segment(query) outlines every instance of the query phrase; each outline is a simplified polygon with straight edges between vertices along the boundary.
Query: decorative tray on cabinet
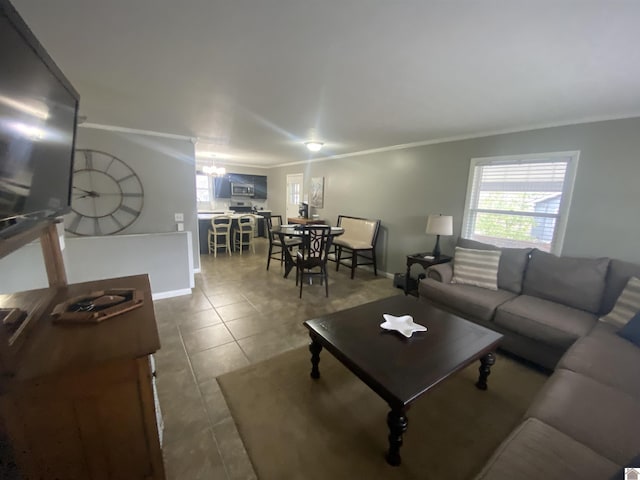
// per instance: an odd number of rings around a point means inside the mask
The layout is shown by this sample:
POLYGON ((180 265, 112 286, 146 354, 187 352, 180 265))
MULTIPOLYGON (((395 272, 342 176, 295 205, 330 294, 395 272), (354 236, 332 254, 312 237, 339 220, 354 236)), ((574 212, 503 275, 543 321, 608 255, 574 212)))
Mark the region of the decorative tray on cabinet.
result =
POLYGON ((71 298, 55 306, 51 313, 54 323, 96 323, 139 307, 143 305, 143 297, 142 292, 131 288, 120 288, 97 291, 71 298))

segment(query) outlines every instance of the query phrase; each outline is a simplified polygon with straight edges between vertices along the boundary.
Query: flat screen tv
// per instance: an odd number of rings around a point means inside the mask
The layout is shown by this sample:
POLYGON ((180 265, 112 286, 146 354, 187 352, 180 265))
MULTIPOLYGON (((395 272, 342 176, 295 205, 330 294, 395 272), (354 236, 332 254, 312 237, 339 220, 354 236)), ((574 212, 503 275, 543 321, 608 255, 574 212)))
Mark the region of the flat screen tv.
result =
POLYGON ((0 0, 0 238, 6 238, 46 218, 59 216, 70 211, 73 162, 79 95, 36 38, 8 0, 0 0))

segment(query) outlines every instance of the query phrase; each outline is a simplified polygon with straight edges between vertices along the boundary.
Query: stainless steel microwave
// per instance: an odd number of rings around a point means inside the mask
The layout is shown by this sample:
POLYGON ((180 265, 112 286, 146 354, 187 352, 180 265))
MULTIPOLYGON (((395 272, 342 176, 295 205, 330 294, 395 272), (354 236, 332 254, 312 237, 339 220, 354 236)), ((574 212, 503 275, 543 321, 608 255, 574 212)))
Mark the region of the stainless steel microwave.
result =
POLYGON ((231 192, 232 196, 244 196, 253 197, 255 193, 254 185, 250 184, 242 183, 243 184, 235 183, 231 183, 231 192))

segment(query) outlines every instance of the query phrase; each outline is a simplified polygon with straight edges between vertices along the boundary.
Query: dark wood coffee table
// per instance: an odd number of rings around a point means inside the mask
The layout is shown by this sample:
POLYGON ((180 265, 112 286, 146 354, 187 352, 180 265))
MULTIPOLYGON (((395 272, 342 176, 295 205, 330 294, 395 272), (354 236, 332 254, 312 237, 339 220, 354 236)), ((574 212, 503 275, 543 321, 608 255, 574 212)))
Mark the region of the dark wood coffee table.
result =
POLYGON ((480 363, 480 374, 476 385, 479 389, 486 390, 491 367, 495 362, 494 350, 502 338, 501 334, 470 322, 412 298, 401 295, 376 301, 304 322, 310 333, 311 377, 317 380, 320 376, 319 369, 320 352, 324 347, 389 404, 391 410, 386 418, 389 429, 389 448, 386 458, 390 465, 399 465, 401 461, 399 451, 402 444, 402 437, 408 426, 407 411, 413 401, 451 375, 479 359, 480 363), (428 327, 428 332, 415 332, 409 339, 396 332, 384 330, 379 326, 383 321, 382 313, 397 315, 411 315, 415 322, 428 327))

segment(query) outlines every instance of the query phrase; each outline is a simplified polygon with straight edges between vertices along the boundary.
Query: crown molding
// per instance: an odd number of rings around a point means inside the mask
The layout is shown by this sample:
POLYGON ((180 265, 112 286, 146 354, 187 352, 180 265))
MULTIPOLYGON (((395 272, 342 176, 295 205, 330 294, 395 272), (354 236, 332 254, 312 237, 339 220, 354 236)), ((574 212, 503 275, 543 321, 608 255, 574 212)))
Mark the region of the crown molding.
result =
MULTIPOLYGON (((590 117, 567 122, 554 122, 494 130, 484 131, 472 134, 453 136, 389 146, 321 157, 271 165, 261 165, 246 163, 218 162, 222 165, 261 169, 267 169, 321 162, 339 159, 413 148, 444 143, 482 138, 493 136, 539 130, 560 127, 634 118, 640 118, 640 112, 620 116, 613 115, 590 117)), ((93 123, 81 123, 78 127, 158 137, 188 141, 194 144, 201 140, 205 140, 205 137, 195 137, 140 129, 93 123)))
POLYGON ((85 128, 102 130, 141 135, 159 137, 188 141, 194 144, 197 142, 197 138, 188 136, 154 131, 109 125, 104 124, 90 123, 86 122, 78 125, 79 128, 85 128))
POLYGON ((467 140, 514 133, 518 133, 559 127, 601 122, 606 121, 621 120, 635 118, 640 118, 640 112, 635 113, 623 116, 608 116, 592 117, 570 122, 561 122, 541 124, 486 131, 473 134, 453 136, 436 139, 408 143, 353 152, 291 162, 274 165, 268 168, 275 168, 303 164, 313 163, 345 158, 412 148, 451 142, 467 140))

